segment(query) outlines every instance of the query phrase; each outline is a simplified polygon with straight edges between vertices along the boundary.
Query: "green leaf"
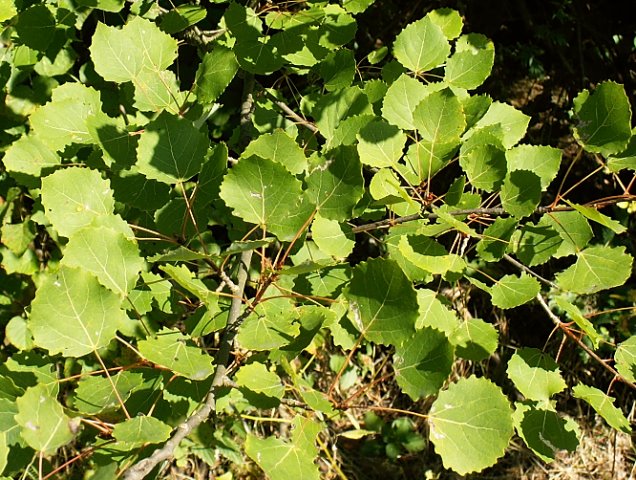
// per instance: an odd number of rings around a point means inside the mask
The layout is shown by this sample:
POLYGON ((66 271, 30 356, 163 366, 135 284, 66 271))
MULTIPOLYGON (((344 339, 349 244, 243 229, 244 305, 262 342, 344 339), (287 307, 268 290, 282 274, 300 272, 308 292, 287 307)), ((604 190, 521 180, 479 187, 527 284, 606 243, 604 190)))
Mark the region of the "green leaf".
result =
POLYGON ((493 131, 497 131, 497 136, 505 148, 508 149, 512 147, 522 139, 525 135, 530 118, 512 106, 504 103, 497 102, 493 102, 490 106, 487 111, 469 132, 471 136, 475 132, 485 127, 497 127, 493 131))
POLYGON ((514 275, 507 275, 501 278, 490 290, 493 305, 505 309, 513 308, 519 306, 528 302, 536 297, 540 290, 540 284, 535 278, 523 273, 518 277, 514 275))
POLYGON ((331 256, 343 259, 349 256, 354 248, 355 242, 352 238, 351 229, 348 225, 338 223, 337 221, 326 219, 320 216, 315 216, 311 229, 312 233, 312 238, 321 251, 331 256))
POLYGON ((562 157, 562 150, 547 146, 523 145, 519 145, 506 151, 506 157, 508 164, 508 171, 525 170, 533 172, 540 178, 542 191, 546 189, 554 179, 558 173, 562 157))
POLYGON ((633 259, 631 255, 625 253, 625 247, 594 246, 586 249, 577 254, 577 261, 567 269, 556 276, 558 285, 565 290, 581 294, 589 294, 622 285, 627 281, 631 274, 633 259))
POLYGON ((77 4, 85 7, 94 8, 110 12, 117 12, 121 11, 124 5, 125 0, 78 0, 77 4))
POLYGON ((139 254, 139 250, 136 244, 121 233, 110 228, 102 227, 93 228, 89 227, 74 232, 64 251, 63 265, 80 268, 92 273, 101 284, 122 296, 126 296, 134 287, 144 263, 139 254))
POLYGON ((56 166, 60 164, 61 160, 57 154, 48 147, 37 137, 33 135, 24 135, 12 144, 6 151, 2 161, 4 166, 8 172, 14 172, 29 175, 35 177, 40 177, 43 171, 56 166))
POLYGON ((423 141, 418 141, 410 145, 405 158, 405 162, 421 181, 428 181, 452 159, 456 152, 458 147, 458 141, 453 141, 446 143, 434 143, 423 141))
POLYGON ((458 357, 477 362, 484 360, 491 356, 496 350, 499 344, 498 339, 498 333, 495 327, 491 324, 477 318, 472 318, 466 320, 459 325, 450 338, 451 343, 455 346, 455 352, 458 357))
POLYGON ((356 64, 353 52, 348 49, 341 49, 329 54, 320 64, 320 74, 324 81, 324 86, 327 91, 333 91, 350 86, 354 78, 356 70, 356 64))
POLYGON ((256 224, 268 229, 277 235, 281 231, 272 224, 274 220, 282 221, 297 209, 298 202, 302 192, 300 182, 286 169, 278 163, 269 160, 252 157, 240 160, 226 175, 221 186, 220 195, 229 207, 233 209, 235 215, 247 222, 256 224))
POLYGON ((81 357, 106 346, 115 336, 116 330, 127 318, 125 312, 120 308, 121 298, 98 283, 97 279, 84 270, 64 267, 55 274, 49 275, 40 286, 31 305, 31 313, 29 319, 29 327, 34 337, 35 344, 48 350, 52 354, 61 353, 67 357, 81 357))
POLYGON ((262 363, 255 362, 241 367, 236 374, 235 379, 237 384, 254 392, 278 399, 282 399, 285 389, 280 378, 277 374, 272 371, 268 370, 266 366, 262 363))
POLYGON ((548 355, 535 348, 522 348, 517 350, 508 362, 507 375, 521 393, 528 399, 547 403, 549 399, 566 388, 566 384, 562 377, 557 363, 548 355))
POLYGON ((342 1, 344 9, 348 12, 355 14, 364 12, 365 10, 375 2, 375 0, 344 0, 342 1))
POLYGON ((116 439, 118 443, 125 445, 127 448, 132 449, 149 444, 164 443, 170 436, 172 429, 169 425, 156 418, 143 415, 131 418, 115 425, 112 432, 112 436, 116 439))
POLYGON ((554 255, 557 258, 569 255, 574 254, 584 248, 593 237, 593 232, 585 216, 576 211, 563 211, 559 212, 550 212, 543 215, 539 223, 550 225, 559 235, 563 241, 554 255))
POLYGON ((418 329, 429 327, 436 329, 444 333, 449 337, 459 328, 459 320, 455 313, 442 303, 436 296, 434 291, 426 289, 417 289, 417 297, 419 309, 419 317, 415 326, 418 329))
POLYGON ((459 142, 460 135, 462 134, 466 126, 466 121, 461 104, 453 92, 448 88, 434 92, 428 95, 418 104, 413 113, 413 123, 424 141, 431 142, 432 144, 441 143, 459 142))
POLYGON ((319 165, 306 177, 307 189, 306 194, 310 201, 315 204, 320 215, 328 219, 342 221, 350 219, 353 213, 353 209, 362 197, 364 192, 364 186, 362 174, 362 168, 358 158, 356 150, 350 147, 341 147, 330 152, 325 160, 319 165))
POLYGON ((573 208, 588 219, 600 224, 608 228, 617 234, 624 233, 627 229, 626 227, 617 221, 599 212, 596 208, 575 204, 566 200, 567 203, 573 208))
POLYGON ((47 455, 54 454, 58 448, 69 443, 74 437, 74 431, 78 428, 78 423, 66 416, 62 407, 55 398, 51 396, 45 387, 41 385, 37 385, 26 390, 23 396, 16 400, 18 412, 15 416, 15 420, 21 427, 21 436, 31 448, 47 455))
MULTIPOLYGON (((13 0, 0 0, 0 22, 5 22, 13 17, 17 14, 17 10, 13 0)), ((4 470, 0 468, 0 473, 4 470)))
POLYGON ((614 82, 609 81, 600 83, 591 95, 588 90, 583 90, 574 100, 574 113, 577 124, 574 128, 574 135, 576 139, 587 151, 600 153, 604 155, 615 154, 623 151, 627 146, 632 134, 631 129, 631 107, 623 86, 614 82))
POLYGON ((93 141, 100 146, 103 153, 103 160, 110 167, 114 162, 118 168, 128 168, 134 164, 137 156, 136 151, 138 143, 138 136, 130 134, 127 130, 125 122, 122 117, 113 118, 108 116, 100 111, 86 118, 86 124, 93 141))
POLYGON ((525 170, 517 170, 511 172, 507 175, 501 188, 500 196, 502 204, 505 210, 512 215, 518 218, 522 218, 533 213, 540 201, 541 197, 541 180, 535 173, 525 170))
POLYGON ((380 118, 369 123, 361 128, 357 136, 358 142, 357 150, 362 164, 378 168, 394 166, 401 157, 407 138, 405 134, 398 128, 389 124, 380 118))
POLYGON ((636 170, 636 135, 632 135, 625 150, 624 150, 619 153, 608 156, 607 162, 607 166, 611 172, 617 172, 624 169, 636 170))
POLYGON ((486 144, 479 144, 475 146, 469 146, 465 142, 460 149, 459 163, 466 174, 469 180, 474 187, 490 192, 495 190, 499 187, 506 176, 506 172, 507 168, 504 150, 494 145, 486 144))
POLYGON ((292 422, 293 428, 291 442, 286 442, 281 439, 272 436, 262 440, 253 434, 248 434, 245 443, 245 453, 260 466, 271 480, 289 480, 290 478, 306 480, 320 480, 318 466, 314 464, 314 460, 318 454, 318 449, 314 444, 321 429, 321 425, 301 416, 296 416, 292 422))
POLYGON ((413 121, 413 113, 416 107, 428 94, 427 88, 418 80, 404 73, 389 86, 383 102, 382 113, 383 117, 392 124, 406 130, 411 130, 415 129, 415 125, 413 121))
POLYGON ((397 345, 412 335, 418 314, 418 306, 416 294, 411 283, 396 263, 390 260, 378 259, 372 259, 357 266, 353 271, 352 279, 345 293, 352 315, 354 325, 368 340, 385 345, 397 345))
POLYGON ((434 394, 440 389, 450 374, 454 360, 453 347, 449 342, 445 334, 431 328, 425 327, 423 329, 416 331, 414 335, 397 346, 393 358, 393 367, 395 371, 396 380, 402 391, 414 400, 434 394))
POLYGON ((202 165, 209 146, 208 134, 201 132, 187 119, 163 112, 153 121, 147 125, 140 137, 138 149, 138 169, 148 178, 169 184, 184 182, 198 173, 202 165))
POLYGON ((444 80, 451 85, 469 90, 474 89, 481 85, 490 75, 494 63, 495 53, 494 44, 489 39, 482 35, 471 33, 460 37, 455 44, 455 51, 451 57, 446 61, 445 75, 444 80))
POLYGON ((10 319, 5 328, 5 340, 20 350, 27 351, 33 349, 34 344, 32 335, 24 318, 16 316, 10 319))
POLYGON ((509 402, 498 387, 486 379, 473 377, 461 379, 440 394, 433 404, 429 413, 430 431, 430 438, 445 467, 452 469, 461 475, 482 470, 492 465, 503 455, 513 433, 512 411, 509 402))
POLYGON ((393 53, 395 57, 403 66, 412 71, 418 73, 425 72, 443 64, 450 53, 450 46, 442 29, 428 16, 410 24, 399 33, 393 45, 393 53))
POLYGON ((579 428, 573 420, 562 417, 556 412, 517 402, 513 417, 516 431, 530 449, 545 462, 554 461, 558 452, 562 450, 575 451, 579 441, 579 428))
POLYGON ((477 245, 476 250, 480 257, 487 262, 495 262, 500 260, 504 255, 508 247, 513 234, 517 226, 517 221, 513 218, 498 217, 482 234, 481 239, 477 245))
POLYGON ((618 345, 614 354, 615 366, 618 372, 626 379, 632 382, 636 382, 636 336, 631 336, 625 341, 618 345))
POLYGON ((595 330, 594 326, 581 312, 576 306, 561 297, 556 297, 555 302, 560 309, 564 311, 567 315, 588 337, 593 344, 594 348, 598 348, 603 337, 595 330))
POLYGON ((97 171, 76 167, 71 167, 56 172, 42 179, 42 202, 46 210, 47 217, 59 233, 64 236, 69 237, 82 228, 112 214, 114 207, 114 201, 108 180, 104 180, 97 171))
POLYGON ((61 150, 66 146, 73 143, 88 144, 94 142, 87 126, 87 118, 100 111, 101 105, 99 93, 92 88, 76 83, 66 83, 53 90, 52 100, 38 109, 31 115, 30 120, 34 133, 45 145, 54 150, 61 150))
POLYGON ((532 266, 544 264, 556 254, 563 241, 558 232, 550 225, 544 221, 540 221, 536 225, 530 222, 526 223, 520 231, 517 231, 518 235, 515 235, 511 245, 516 256, 525 266, 532 266))
POLYGON ((238 63, 234 54, 232 51, 222 46, 215 46, 215 48, 205 54, 196 72, 195 85, 195 93, 199 101, 203 103, 211 103, 217 100, 233 79, 238 69, 238 63))
POLYGON ((433 23, 439 26, 448 40, 453 40, 459 36, 463 27, 463 21, 461 16, 458 11, 450 8, 442 8, 431 11, 427 15, 433 23))
POLYGON ((307 169, 307 160, 302 148, 283 129, 276 129, 273 133, 269 134, 260 135, 247 146, 241 156, 241 159, 254 156, 273 161, 282 165, 293 174, 299 174, 307 169))
MULTIPOLYGON (((159 268, 163 271, 178 284, 189 292, 206 305, 207 309, 213 309, 216 307, 218 299, 218 295, 211 291, 200 279, 196 278, 190 270, 184 265, 174 266, 176 265, 165 265, 159 268)), ((171 262, 177 259, 173 256, 168 258, 171 262)))
POLYGON ((165 32, 171 34, 182 31, 205 19, 207 15, 206 8, 196 5, 181 5, 171 10, 161 17, 160 28, 165 32))
POLYGON ((631 433, 631 428, 629 420, 625 417, 621 410, 614 405, 615 399, 596 388, 578 383, 572 390, 574 397, 583 400, 593 407, 594 410, 613 428, 622 432, 629 434, 631 433))
POLYGON ((176 76, 173 72, 166 70, 159 71, 153 70, 143 70, 133 79, 134 91, 134 105, 139 111, 146 112, 158 112, 164 110, 176 115, 180 114, 180 108, 184 101, 186 95, 179 91, 179 85, 176 76))
POLYGON ((131 81, 145 70, 161 71, 167 69, 175 60, 177 53, 177 40, 164 33, 153 23, 141 17, 135 17, 120 29, 99 23, 92 38, 90 49, 91 58, 97 73, 106 80, 120 83, 131 81), (131 48, 132 44, 136 48, 131 48))
POLYGON ((255 310, 253 314, 246 319, 240 327, 237 336, 237 340, 241 347, 246 349, 259 351, 270 350, 282 347, 291 343, 300 334, 300 326, 297 320, 297 315, 295 311, 285 311, 281 308, 276 307, 266 304, 261 304, 255 310))
POLYGON ((138 349, 145 359, 169 369, 180 375, 193 380, 203 380, 213 373, 212 358, 206 354, 187 337, 175 329, 164 328, 151 338, 143 340, 138 343, 138 349))
POLYGON ((109 410, 116 410, 120 408, 119 398, 125 402, 136 387, 143 383, 143 375, 140 373, 135 373, 128 371, 122 371, 109 378, 95 375, 83 377, 78 383, 73 400, 75 409, 83 414, 94 415, 109 410))
POLYGON ((321 134, 328 140, 333 136, 336 128, 343 119, 356 115, 373 114, 373 109, 369 102, 367 97, 359 87, 355 86, 334 91, 320 97, 311 112, 317 126, 321 134))
POLYGON ((461 256, 454 254, 448 254, 441 245, 435 245, 434 241, 422 236, 420 240, 420 250, 423 245, 427 252, 425 253, 420 253, 413 247, 409 241, 409 237, 403 235, 398 244, 399 250, 404 257, 418 268, 435 275, 439 274, 443 275, 450 271, 461 273, 467 265, 461 256), (424 239, 429 241, 430 245, 426 247, 424 239))
POLYGON ((44 52, 48 49, 56 34, 56 23, 55 18, 47 6, 43 4, 36 4, 22 11, 19 15, 15 27, 20 43, 36 50, 44 52))

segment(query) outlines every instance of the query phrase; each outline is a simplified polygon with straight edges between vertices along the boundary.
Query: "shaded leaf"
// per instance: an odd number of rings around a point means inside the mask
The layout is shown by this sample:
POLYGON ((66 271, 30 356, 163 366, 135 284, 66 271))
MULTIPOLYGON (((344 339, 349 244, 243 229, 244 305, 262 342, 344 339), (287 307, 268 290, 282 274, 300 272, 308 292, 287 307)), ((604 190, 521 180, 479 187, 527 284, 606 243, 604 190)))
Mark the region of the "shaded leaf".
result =
POLYGON ((578 427, 574 421, 563 417, 551 410, 547 410, 530 405, 518 403, 513 415, 516 431, 530 449, 544 461, 549 462, 554 461, 558 452, 564 450, 574 452, 579 442, 579 432, 578 427))
POLYGON ((455 346, 455 352, 458 357, 477 362, 485 359, 491 356, 496 350, 499 344, 498 332, 493 325, 477 318, 472 318, 466 320, 460 324, 452 334, 450 338, 451 343, 455 346))
POLYGON ((207 134, 201 132, 187 119, 163 112, 156 119, 146 126, 139 140, 137 165, 140 172, 150 179, 154 179, 164 183, 170 184, 187 181, 199 172, 209 147, 209 142, 207 134))
POLYGON ((195 81, 195 92, 199 101, 203 103, 211 103, 217 100, 233 79, 238 69, 238 63, 234 54, 232 51, 222 46, 215 46, 215 48, 205 54, 197 70, 195 81))
POLYGON ((522 218, 533 213, 540 201, 541 197, 541 184, 540 179, 535 173, 524 170, 517 170, 509 173, 504 180, 500 194, 502 204, 505 210, 517 218, 522 218))
POLYGON ((411 283, 396 263, 390 260, 378 259, 372 259, 357 266, 353 271, 352 279, 345 293, 354 319, 353 324, 368 340, 385 345, 390 344, 396 345, 410 337, 414 330, 414 325, 418 315, 418 305, 415 291, 411 283))
POLYGON ((452 365, 454 361, 453 347, 443 333, 428 327, 424 327, 416 332, 413 336, 397 346, 393 358, 393 367, 395 371, 396 380, 402 391, 414 400, 437 393, 450 374, 452 365))

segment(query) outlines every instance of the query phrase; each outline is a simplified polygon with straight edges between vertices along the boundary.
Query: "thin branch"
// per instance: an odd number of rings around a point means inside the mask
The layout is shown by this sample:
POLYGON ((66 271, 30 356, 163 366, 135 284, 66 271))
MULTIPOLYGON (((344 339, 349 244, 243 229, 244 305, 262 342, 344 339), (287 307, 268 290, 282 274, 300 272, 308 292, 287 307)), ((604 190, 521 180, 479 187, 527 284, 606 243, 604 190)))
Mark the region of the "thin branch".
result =
MULTIPOLYGON (((352 233, 359 233, 366 232, 378 229, 387 229, 397 225, 423 219, 433 220, 439 218, 439 213, 423 211, 419 213, 391 219, 386 219, 362 225, 352 227, 352 233)), ((485 208, 465 209, 445 212, 451 215, 455 216, 472 215, 477 216, 486 215, 499 216, 510 215, 503 207, 495 207, 493 208, 485 208)), ((618 196, 591 202, 586 205, 597 209, 610 205, 626 201, 633 200, 636 196, 632 195, 621 195, 618 196)), ((540 214, 563 211, 571 211, 575 208, 568 206, 555 206, 554 205, 537 207, 532 214, 540 214)))
POLYGON ((553 288, 557 289, 559 288, 556 284, 551 281, 546 279, 529 268, 509 255, 504 253, 504 259, 521 270, 533 276, 543 283, 553 288))
POLYGON ((553 312, 542 295, 538 292, 536 298, 543 309, 556 326, 560 329, 571 339, 581 347, 584 351, 617 379, 624 383, 636 391, 636 385, 621 375, 616 369, 611 366, 582 341, 577 335, 573 333, 571 329, 553 312))
POLYGON ((315 134, 320 134, 319 130, 315 124, 302 117, 292 110, 288 105, 283 102, 278 100, 274 100, 274 104, 280 108, 283 112, 297 124, 301 125, 313 132, 315 134))
POLYGON ((241 295, 233 298, 229 312, 227 325, 222 338, 219 350, 215 358, 216 366, 212 384, 205 400, 201 407, 184 422, 179 425, 171 438, 160 448, 156 450, 148 457, 139 461, 127 470, 124 476, 124 480, 141 480, 153 470, 160 463, 172 458, 175 450, 183 439, 189 435, 193 430, 206 420, 215 409, 216 403, 216 389, 224 383, 225 375, 230 354, 236 332, 241 323, 251 312, 248 308, 241 314, 242 296, 249 274, 249 267, 252 256, 252 250, 242 252, 238 276, 238 285, 241 295))

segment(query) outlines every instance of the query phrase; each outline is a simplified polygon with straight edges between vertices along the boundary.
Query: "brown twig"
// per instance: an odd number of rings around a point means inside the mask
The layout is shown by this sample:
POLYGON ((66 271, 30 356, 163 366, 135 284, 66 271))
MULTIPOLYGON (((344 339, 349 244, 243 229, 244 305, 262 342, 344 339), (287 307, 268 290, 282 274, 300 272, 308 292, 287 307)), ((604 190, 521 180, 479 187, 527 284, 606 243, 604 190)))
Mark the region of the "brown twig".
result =
POLYGON ((543 309, 556 326, 560 329, 592 358, 597 362, 617 379, 624 383, 636 391, 636 385, 621 375, 616 369, 611 366, 582 341, 568 326, 566 323, 562 322, 560 318, 553 312, 542 295, 538 292, 536 298, 543 309))
POLYGON ((153 470, 160 463, 171 458, 180 442, 192 432, 197 426, 206 421, 215 408, 216 404, 216 389, 224 383, 227 365, 236 332, 243 320, 250 314, 251 310, 247 309, 241 314, 242 296, 249 274, 249 267, 252 256, 252 250, 242 252, 238 276, 238 285, 241 295, 234 297, 231 304, 227 323, 215 361, 216 366, 212 384, 205 400, 201 407, 184 422, 179 425, 171 438, 160 448, 156 450, 148 457, 139 461, 127 470, 124 476, 124 480, 141 480, 153 470))

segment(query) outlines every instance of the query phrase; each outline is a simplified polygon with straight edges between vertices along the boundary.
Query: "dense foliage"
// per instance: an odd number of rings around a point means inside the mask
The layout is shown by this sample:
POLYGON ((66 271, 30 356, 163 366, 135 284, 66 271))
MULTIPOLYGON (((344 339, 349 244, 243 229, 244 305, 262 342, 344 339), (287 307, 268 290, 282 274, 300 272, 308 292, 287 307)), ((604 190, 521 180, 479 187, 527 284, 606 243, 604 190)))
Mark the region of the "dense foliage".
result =
POLYGON ((0 173, 0 320, 4 333, 0 371, 0 473, 7 478, 142 478, 174 461, 183 468, 191 457, 241 476, 257 465, 271 479, 342 477, 324 435, 331 429, 351 440, 381 435, 388 458, 425 451, 428 438, 445 467, 460 474, 483 471, 502 457, 515 434, 545 463, 562 450, 575 451, 580 433, 576 421, 558 410, 560 400, 575 398, 587 403, 615 430, 631 432, 630 423, 614 398, 616 384, 636 388, 636 338, 628 328, 613 336, 595 320, 600 296, 626 287, 634 263, 625 234, 633 195, 616 172, 636 169, 636 148, 630 103, 623 86, 610 79, 578 94, 571 105, 573 132, 580 149, 567 166, 558 147, 524 143, 530 116, 478 90, 491 74, 495 58, 494 42, 479 33, 465 32, 462 16, 455 9, 435 9, 403 26, 392 44, 362 52, 355 41, 357 19, 374 0, 188 3, 174 7, 147 0, 53 0, 45 2, 0 1, 3 45, 0 72, 3 100, 2 169, 0 173), (610 386, 563 373, 557 353, 528 344, 509 349, 490 311, 542 317, 593 366, 610 374, 610 386), (612 180, 615 194, 581 201, 569 194, 594 174, 612 180), (375 405, 369 390, 381 384, 397 384, 402 400, 396 407, 375 405), (594 157, 599 168, 573 185, 567 176, 581 155, 594 157), (505 373, 479 367, 497 361, 505 373), (373 363, 377 351, 386 361, 373 363))

